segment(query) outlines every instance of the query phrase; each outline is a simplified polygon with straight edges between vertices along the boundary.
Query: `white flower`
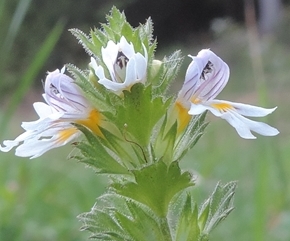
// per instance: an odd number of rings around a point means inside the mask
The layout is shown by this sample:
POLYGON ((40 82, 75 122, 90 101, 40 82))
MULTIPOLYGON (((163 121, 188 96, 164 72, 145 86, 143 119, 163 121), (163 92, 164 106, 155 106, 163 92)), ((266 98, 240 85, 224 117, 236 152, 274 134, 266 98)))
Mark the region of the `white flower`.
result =
POLYGON ((76 139, 81 133, 72 123, 77 123, 85 126, 97 135, 102 136, 99 126, 101 119, 100 113, 96 109, 92 108, 83 95, 80 89, 69 76, 63 74, 64 70, 63 68, 62 71, 56 70, 48 74, 46 78, 43 97, 47 103, 38 102, 33 105, 35 110, 39 117, 38 120, 30 122, 23 122, 22 125, 25 131, 14 140, 7 140, 3 142, 4 146, 0 146, 0 150, 4 152, 10 151, 13 147, 17 147, 15 154, 18 156, 35 158, 41 155, 51 149, 62 146, 76 139))
POLYGON ((102 48, 102 58, 110 74, 110 78, 105 77, 105 72, 102 66, 99 66, 94 58, 91 58, 91 62, 90 64, 99 80, 98 82, 103 85, 107 88, 119 94, 126 89, 130 89, 133 84, 138 83, 144 83, 146 79, 148 57, 146 48, 143 45, 145 56, 138 52, 135 52, 134 47, 132 43, 129 44, 123 35, 120 40, 117 44, 110 40, 107 45, 106 48, 102 48))
POLYGON ((265 136, 273 136, 279 134, 278 130, 264 123, 251 120, 243 116, 252 117, 263 117, 273 112, 277 108, 268 109, 255 106, 214 99, 222 90, 226 84, 229 78, 229 68, 227 64, 211 51, 206 49, 200 51, 196 57, 188 55, 193 59, 187 70, 184 84, 178 95, 177 104, 187 110, 189 115, 197 115, 202 113, 207 110, 208 110, 216 116, 226 120, 229 124, 233 126, 241 137, 247 139, 254 139, 256 138, 251 131, 258 133, 265 136))

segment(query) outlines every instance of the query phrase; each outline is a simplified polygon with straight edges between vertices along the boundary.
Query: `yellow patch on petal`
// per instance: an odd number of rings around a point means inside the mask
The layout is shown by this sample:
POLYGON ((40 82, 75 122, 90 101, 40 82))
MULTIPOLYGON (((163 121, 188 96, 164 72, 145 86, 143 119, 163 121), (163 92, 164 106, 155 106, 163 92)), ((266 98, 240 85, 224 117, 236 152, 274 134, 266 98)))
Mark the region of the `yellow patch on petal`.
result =
POLYGON ((191 97, 190 101, 194 104, 198 104, 202 101, 200 99, 195 97, 194 95, 193 97, 191 97))
POLYGON ((80 124, 86 127, 92 131, 94 133, 100 137, 104 137, 99 127, 101 121, 102 119, 100 111, 99 113, 96 109, 92 109, 90 113, 88 118, 87 119, 79 120, 76 123, 80 124))
POLYGON ((234 108, 233 107, 233 106, 227 103, 215 103, 217 104, 212 104, 212 107, 221 111, 226 111, 234 108))
POLYGON ((74 127, 70 127, 72 128, 65 129, 60 131, 59 133, 59 137, 57 141, 61 143, 65 142, 68 139, 74 134, 79 131, 78 130, 78 129, 74 127))
POLYGON ((184 130, 184 129, 188 124, 191 118, 191 115, 188 114, 188 109, 183 106, 180 102, 176 102, 175 105, 176 111, 177 109, 178 117, 178 133, 179 133, 184 130))

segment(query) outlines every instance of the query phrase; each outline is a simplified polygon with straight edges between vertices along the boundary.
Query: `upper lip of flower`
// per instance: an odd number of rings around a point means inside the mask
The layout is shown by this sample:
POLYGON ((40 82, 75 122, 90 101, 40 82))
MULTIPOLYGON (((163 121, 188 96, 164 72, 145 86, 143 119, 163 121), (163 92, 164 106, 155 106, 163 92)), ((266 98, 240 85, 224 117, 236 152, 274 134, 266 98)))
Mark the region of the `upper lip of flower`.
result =
POLYGON ((117 44, 110 40, 105 48, 101 48, 102 56, 103 61, 109 72, 111 79, 108 79, 105 75, 103 67, 97 64, 96 60, 93 57, 91 60, 91 66, 99 80, 98 82, 103 85, 107 88, 118 93, 125 89, 129 89, 134 84, 138 82, 144 83, 146 78, 148 57, 147 51, 145 46, 143 45, 144 52, 144 56, 138 52, 136 54, 133 44, 127 42, 126 38, 123 35, 120 40, 117 44))
POLYGON ((230 72, 227 64, 211 51, 206 49, 200 51, 196 57, 188 55, 193 59, 187 70, 184 85, 178 94, 177 103, 181 104, 188 109, 188 114, 193 115, 200 114, 207 110, 211 111, 215 115, 224 119, 231 125, 233 126, 241 137, 248 139, 252 139, 256 138, 250 131, 254 131, 262 135, 269 136, 273 136, 279 134, 278 130, 264 123, 250 120, 243 116, 256 117, 260 117, 265 116, 273 112, 277 108, 268 109, 255 106, 249 105, 214 99, 222 90, 228 82, 230 72))
POLYGON ((190 100, 193 102, 198 102, 202 100, 209 100, 215 98, 222 90, 227 83, 229 78, 230 71, 228 65, 223 61, 216 55, 212 51, 205 49, 199 52, 197 56, 188 55, 193 59, 187 70, 183 87, 179 93, 179 97, 185 99, 190 100))
POLYGON ((49 73, 46 79, 44 88, 45 92, 43 96, 45 100, 48 104, 56 109, 56 110, 66 112, 81 112, 85 110, 89 105, 87 101, 81 92, 81 89, 75 84, 71 78, 63 73, 64 69, 60 71, 58 69, 54 71, 49 73))
POLYGON ((63 73, 64 69, 60 72, 57 70, 48 75, 46 79, 45 87, 45 91, 44 98, 50 106, 54 107, 57 110, 62 113, 60 121, 72 122, 84 125, 97 135, 102 136, 99 126, 101 119, 100 113, 94 108, 90 104, 85 98, 79 86, 75 84, 71 78, 63 73))

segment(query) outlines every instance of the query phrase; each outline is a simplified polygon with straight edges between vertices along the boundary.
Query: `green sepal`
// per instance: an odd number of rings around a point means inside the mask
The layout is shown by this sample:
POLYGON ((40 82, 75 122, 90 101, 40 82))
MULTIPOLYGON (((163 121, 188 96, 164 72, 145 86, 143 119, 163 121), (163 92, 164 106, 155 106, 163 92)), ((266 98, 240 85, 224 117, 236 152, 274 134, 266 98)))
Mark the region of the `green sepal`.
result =
POLYGON ((101 144, 98 137, 97 137, 86 128, 82 126, 75 124, 79 130, 81 130, 86 137, 87 141, 76 142, 76 146, 81 152, 83 156, 75 156, 79 161, 93 168, 97 173, 110 174, 130 174, 127 168, 117 161, 117 159, 112 157, 105 148, 101 144))
POLYGON ((203 230, 205 229, 205 226, 208 220, 209 215, 210 211, 210 204, 209 200, 206 200, 202 205, 201 210, 200 208, 198 220, 200 229, 203 230))
POLYGON ((130 91, 123 91, 124 95, 124 104, 118 108, 115 121, 120 129, 124 129, 124 126, 126 126, 126 132, 134 137, 134 141, 135 141, 141 146, 148 146, 150 138, 153 133, 153 129, 156 124, 166 112, 167 108, 171 101, 164 101, 162 96, 158 96, 156 97, 152 96, 152 90, 151 85, 145 87, 142 83, 138 83, 133 85, 130 91))
POLYGON ((208 123, 205 122, 205 119, 207 112, 202 113, 204 114, 198 115, 196 116, 191 119, 185 131, 180 137, 180 138, 176 143, 174 150, 174 155, 173 160, 179 160, 196 144, 203 134, 206 127, 207 127, 208 123))
POLYGON ((167 119, 168 118, 167 114, 166 114, 164 119, 157 136, 154 141, 154 148, 155 154, 157 158, 161 158, 165 161, 169 161, 172 162, 172 158, 174 154, 174 150, 177 132, 177 122, 175 122, 167 132, 165 131, 166 127, 167 119))
POLYGON ((132 171, 135 177, 135 182, 126 182, 122 184, 118 183, 112 184, 111 188, 120 194, 133 199, 148 206, 151 209, 160 217, 166 217, 168 206, 174 195, 183 190, 189 187, 194 185, 191 174, 187 172, 182 173, 179 167, 178 162, 172 162, 168 167, 161 159, 151 165, 145 167, 139 170, 132 171))

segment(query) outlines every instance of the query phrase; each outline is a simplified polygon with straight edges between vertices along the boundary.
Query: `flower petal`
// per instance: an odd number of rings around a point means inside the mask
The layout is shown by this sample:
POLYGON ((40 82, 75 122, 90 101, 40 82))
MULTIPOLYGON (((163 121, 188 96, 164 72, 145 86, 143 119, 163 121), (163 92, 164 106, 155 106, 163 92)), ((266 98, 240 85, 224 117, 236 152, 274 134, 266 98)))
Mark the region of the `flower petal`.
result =
POLYGON ((196 100, 210 100, 216 97, 222 90, 228 81, 229 77, 229 68, 227 64, 214 53, 208 49, 204 49, 199 52, 197 56, 188 55, 193 59, 189 66, 186 73, 185 80, 184 84, 179 94, 179 98, 195 101, 196 100))
POLYGON ((250 128, 242 119, 234 115, 229 112, 227 112, 223 114, 222 113, 221 118, 222 118, 226 120, 229 124, 235 128, 237 132, 240 136, 241 137, 245 139, 256 139, 256 137, 251 133, 250 128))
MULTIPOLYGON (((269 114, 270 114, 277 109, 277 107, 271 108, 264 108, 247 104, 238 103, 227 101, 219 101, 230 105, 234 108, 236 112, 244 116, 253 117, 263 117, 268 115, 269 114)), ((216 103, 219 100, 215 100, 216 103)))
POLYGON ((80 87, 75 84, 72 78, 62 73, 58 69, 48 74, 45 81, 45 92, 44 97, 47 103, 55 108, 60 111, 73 111, 78 110, 80 111, 86 108, 88 104, 81 91, 80 87))
POLYGON ((121 93, 123 89, 127 88, 126 87, 125 83, 120 83, 114 82, 106 78, 102 79, 101 79, 97 82, 99 83, 106 87, 108 89, 113 91, 117 93, 121 93))
POLYGON ((91 60, 90 64, 94 71, 96 76, 100 79, 102 79, 106 78, 105 75, 103 67, 97 64, 96 60, 92 57, 91 56, 91 60))
POLYGON ((115 81, 114 69, 113 68, 115 62, 118 54, 119 49, 118 45, 114 43, 114 42, 110 40, 105 48, 102 47, 101 51, 102 53, 102 58, 110 74, 113 81, 115 81))
POLYGON ((191 103, 190 110, 189 108, 188 114, 193 115, 198 115, 204 112, 209 109, 206 105, 198 104, 191 103))
POLYGON ((14 140, 7 140, 3 141, 3 145, 5 146, 0 145, 0 150, 4 152, 8 152, 9 151, 13 148, 19 145, 23 140, 27 139, 31 135, 31 131, 26 131, 28 132, 25 132, 20 135, 14 140))
POLYGON ((134 47, 132 43, 129 44, 124 36, 122 36, 120 40, 119 47, 119 51, 122 51, 127 58, 129 59, 133 57, 134 57, 135 53, 134 47))
POLYGON ((123 88, 118 91, 120 91, 125 88, 128 88, 134 84, 134 83, 139 82, 138 79, 136 71, 137 69, 136 62, 135 58, 131 58, 127 64, 126 71, 126 75, 125 80, 123 85, 121 85, 119 86, 123 88))
POLYGON ((26 139, 23 143, 16 148, 16 150, 15 155, 23 157, 26 157, 35 158, 40 156, 51 149, 63 146, 75 139, 80 135, 80 133, 76 128, 71 125, 68 125, 66 129, 62 129, 65 127, 63 125, 59 125, 61 126, 51 129, 50 128, 48 132, 43 132, 41 137, 35 136, 35 138, 26 139))
POLYGON ((142 55, 143 54, 137 53, 135 56, 136 65, 137 79, 141 81, 142 82, 144 82, 146 76, 147 68, 147 58, 142 55))
POLYGON ((196 58, 196 61, 200 61, 203 65, 203 69, 200 78, 200 84, 196 90, 195 94, 198 99, 209 100, 215 98, 222 90, 227 83, 229 78, 229 67, 224 61, 211 51, 207 49, 204 49, 199 52, 196 58))
POLYGON ((265 123, 251 120, 244 117, 235 112, 226 112, 220 117, 224 119, 237 130, 238 134, 243 138, 248 139, 252 139, 256 138, 252 135, 251 131, 253 131, 261 135, 266 136, 274 136, 280 133, 279 132, 276 128, 275 128, 265 123))
POLYGON ((202 113, 206 110, 208 110, 216 116, 226 120, 229 124, 233 126, 241 137, 247 139, 253 139, 257 138, 250 132, 253 131, 261 135, 268 136, 276 136, 279 132, 276 128, 264 123, 251 120, 241 115, 241 114, 245 114, 247 116, 253 116, 258 117, 267 115, 275 110, 275 108, 271 109, 267 109, 259 107, 226 101, 216 100, 211 101, 203 102, 196 104, 192 103, 190 109, 188 113, 191 115, 197 115, 202 113))
POLYGON ((54 113, 54 109, 50 106, 42 102, 35 102, 33 105, 34 108, 36 112, 40 118, 44 118, 54 113))

